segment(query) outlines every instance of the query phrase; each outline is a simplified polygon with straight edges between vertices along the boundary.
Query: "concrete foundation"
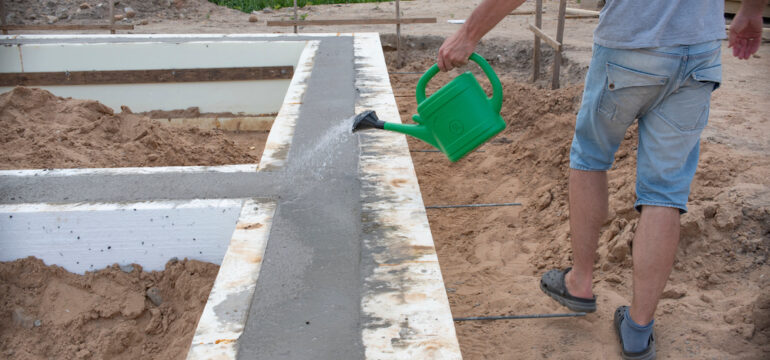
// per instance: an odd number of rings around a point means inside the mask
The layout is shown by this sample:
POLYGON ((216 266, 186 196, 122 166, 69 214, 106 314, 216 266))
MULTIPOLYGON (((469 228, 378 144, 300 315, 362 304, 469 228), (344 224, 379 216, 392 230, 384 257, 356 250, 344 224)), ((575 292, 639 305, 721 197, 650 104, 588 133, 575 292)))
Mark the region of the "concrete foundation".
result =
MULTIPOLYGON (((99 47, 139 45, 143 47, 198 49, 198 44, 251 51, 249 46, 282 46, 295 52, 294 75, 285 92, 259 165, 246 164, 217 167, 25 170, 0 171, 0 213, 9 214, 20 209, 50 209, 52 203, 82 204, 74 207, 106 206, 117 219, 121 211, 141 202, 174 208, 176 215, 186 219, 194 217, 175 204, 206 204, 201 211, 228 209, 231 217, 213 228, 230 236, 228 246, 219 256, 222 266, 195 334, 187 359, 390 359, 461 358, 460 353, 426 214, 404 136, 395 133, 375 132, 350 135, 350 116, 364 110, 375 110, 384 121, 401 122, 377 34, 323 35, 308 36, 220 35, 17 36, 0 38, 0 44, 20 52, 53 44, 98 43, 99 47)), ((11 234, 0 228, 0 252, 21 257, 35 253, 18 248, 16 238, 30 235, 17 225, 11 234)), ((192 227, 156 235, 166 239, 199 229, 192 227)), ((169 251, 158 258, 180 256, 169 251)), ((216 88, 229 89, 230 84, 217 84, 216 88)))

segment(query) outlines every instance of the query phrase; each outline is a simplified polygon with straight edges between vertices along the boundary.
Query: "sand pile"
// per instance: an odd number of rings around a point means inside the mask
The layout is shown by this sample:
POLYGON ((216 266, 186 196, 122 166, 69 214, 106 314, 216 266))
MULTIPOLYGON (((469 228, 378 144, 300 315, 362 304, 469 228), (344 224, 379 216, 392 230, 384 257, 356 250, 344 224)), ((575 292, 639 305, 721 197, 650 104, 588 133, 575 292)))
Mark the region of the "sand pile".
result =
POLYGON ((0 354, 7 359, 184 359, 219 267, 213 264, 190 260, 168 262, 164 271, 144 272, 138 264, 122 270, 116 266, 83 275, 72 274, 57 266, 47 266, 40 260, 32 257, 11 262, 0 263, 0 323, 0 354), (147 295, 148 289, 160 297, 153 296, 153 301, 161 301, 157 306, 147 295))
POLYGON ((184 128, 169 126, 132 113, 126 108, 120 113, 96 101, 57 97, 47 91, 34 88, 18 87, 0 96, 0 169, 106 167, 157 166, 208 165, 255 163, 257 159, 246 146, 238 146, 219 130, 200 130, 194 127, 184 128))
MULTIPOLYGON (((429 210, 428 214, 454 316, 547 313, 568 311, 540 293, 538 286, 539 276, 548 268, 568 266, 571 255, 569 240, 567 182, 570 145, 582 89, 576 86, 550 91, 507 80, 503 81, 505 97, 503 113, 509 128, 479 150, 453 165, 440 153, 416 153, 412 155, 426 205, 507 202, 523 202, 523 207, 440 210, 429 210)), ((770 251, 770 211, 766 181, 770 173, 770 160, 751 153, 737 152, 725 145, 703 141, 700 167, 693 184, 689 212, 682 217, 682 234, 677 263, 658 310, 657 331, 661 340, 657 349, 668 358, 764 358, 770 353, 770 267, 767 262, 770 251)), ((465 358, 509 358, 512 342, 521 358, 609 358, 617 356, 617 344, 610 324, 614 307, 631 301, 631 263, 630 247, 639 217, 632 206, 635 198, 636 126, 631 127, 617 155, 615 165, 609 173, 610 215, 602 230, 594 289, 599 299, 599 312, 583 319, 462 323, 455 324, 465 358)), ((417 78, 406 75, 391 76, 396 93, 410 93, 417 78)), ((398 97, 403 122, 417 111, 413 97, 398 97)), ((428 149, 427 145, 410 138, 411 149, 428 149)))

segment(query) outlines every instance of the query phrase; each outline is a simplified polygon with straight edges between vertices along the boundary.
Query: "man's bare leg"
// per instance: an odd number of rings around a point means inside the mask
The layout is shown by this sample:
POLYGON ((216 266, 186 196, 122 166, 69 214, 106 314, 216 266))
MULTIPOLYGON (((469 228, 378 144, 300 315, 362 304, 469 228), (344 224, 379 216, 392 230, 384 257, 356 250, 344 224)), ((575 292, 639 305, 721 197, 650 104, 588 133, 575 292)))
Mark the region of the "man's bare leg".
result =
POLYGON ((573 268, 565 277, 565 284, 570 294, 576 297, 585 298, 592 298, 592 275, 600 228, 607 218, 608 210, 608 191, 606 171, 585 171, 570 168, 569 187, 570 221, 571 236, 573 255, 573 268))
POLYGON ((668 207, 648 206, 644 205, 642 211, 640 221, 633 242, 633 300, 629 312, 634 322, 641 325, 649 324, 653 319, 656 307, 671 272, 679 241, 680 227, 680 215, 678 209, 668 207))

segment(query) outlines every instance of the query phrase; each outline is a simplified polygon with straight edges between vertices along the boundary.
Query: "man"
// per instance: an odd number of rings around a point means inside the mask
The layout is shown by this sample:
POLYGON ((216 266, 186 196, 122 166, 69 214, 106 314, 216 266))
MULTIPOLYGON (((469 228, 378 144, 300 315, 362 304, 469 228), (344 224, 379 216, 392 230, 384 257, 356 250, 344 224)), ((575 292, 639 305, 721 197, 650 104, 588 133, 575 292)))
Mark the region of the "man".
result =
MULTIPOLYGON (((655 359, 655 340, 652 332, 654 311, 671 271, 679 239, 679 215, 685 212, 689 189, 698 162, 700 134, 707 122, 710 97, 721 81, 721 40, 724 36, 723 0, 653 0, 647 1, 607 0, 594 33, 593 57, 587 74, 581 108, 578 114, 570 155, 569 196, 573 267, 562 270, 550 270, 541 278, 541 290, 573 311, 596 311, 596 299, 592 291, 592 274, 600 228, 608 215, 607 170, 611 168, 614 156, 627 128, 637 119, 639 136, 637 160, 636 209, 642 214, 633 242, 633 299, 630 306, 621 306, 615 312, 614 325, 622 347, 621 354, 624 359, 655 359)), ((460 30, 446 40, 440 48, 437 62, 442 72, 466 64, 478 41, 511 11, 525 0, 484 0, 472 13, 460 30)), ((757 51, 761 40, 762 12, 767 0, 744 0, 730 28, 729 43, 735 57, 746 59, 757 51)))

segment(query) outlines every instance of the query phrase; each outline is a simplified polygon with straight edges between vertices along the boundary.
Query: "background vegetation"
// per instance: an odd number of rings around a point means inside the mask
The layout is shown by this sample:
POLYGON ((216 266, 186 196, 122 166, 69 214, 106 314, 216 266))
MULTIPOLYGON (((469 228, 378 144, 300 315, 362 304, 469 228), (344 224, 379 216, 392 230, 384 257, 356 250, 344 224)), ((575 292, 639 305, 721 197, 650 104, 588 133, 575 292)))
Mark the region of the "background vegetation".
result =
MULTIPOLYGON (((255 10, 260 10, 264 8, 269 8, 278 9, 284 7, 293 7, 293 0, 209 0, 210 2, 248 13, 255 10)), ((307 5, 346 3, 384 2, 393 0, 309 0, 298 0, 297 2, 299 7, 303 7, 307 5)))

